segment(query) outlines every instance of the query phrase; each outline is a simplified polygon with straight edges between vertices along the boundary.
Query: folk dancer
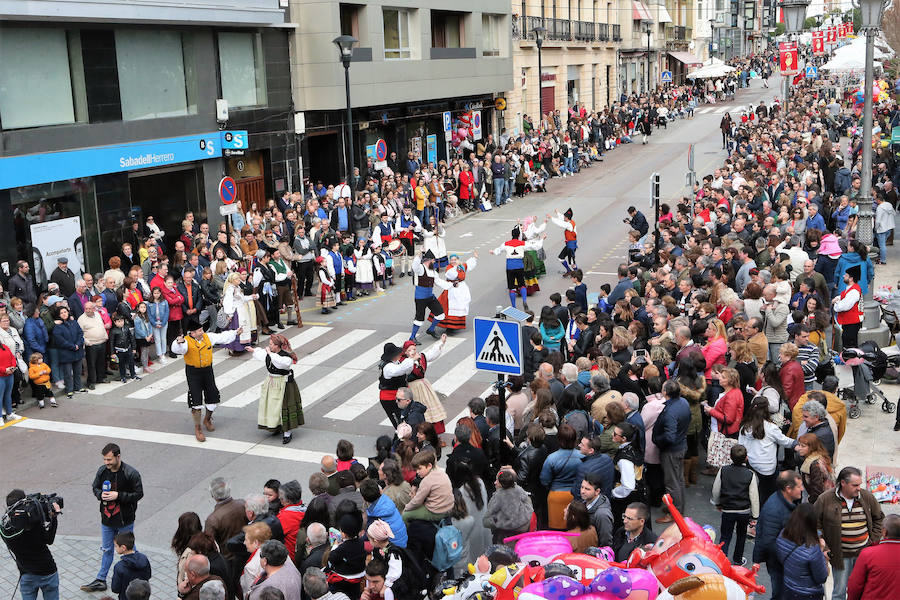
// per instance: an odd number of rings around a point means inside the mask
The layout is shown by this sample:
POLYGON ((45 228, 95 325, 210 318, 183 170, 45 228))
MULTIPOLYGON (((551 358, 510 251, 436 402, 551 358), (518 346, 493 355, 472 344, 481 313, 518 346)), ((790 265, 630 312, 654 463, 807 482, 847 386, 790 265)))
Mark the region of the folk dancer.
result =
POLYGON ((420 327, 424 322, 426 309, 430 310, 435 319, 427 330, 428 334, 437 339, 439 335, 435 331, 437 324, 445 318, 444 309, 435 297, 433 291, 433 286, 437 285, 443 289, 448 289, 452 285, 439 277, 434 269, 435 255, 429 249, 424 255, 416 254, 412 264, 415 281, 414 299, 415 305, 415 313, 410 339, 418 344, 416 337, 420 327))
POLYGON ((315 258, 317 265, 317 273, 320 283, 319 301, 318 304, 320 306, 322 314, 329 314, 336 305, 334 289, 335 282, 330 270, 329 265, 330 261, 324 256, 319 256, 315 258))
POLYGON ((269 339, 267 349, 257 348, 253 350, 253 358, 265 362, 268 375, 262 384, 258 412, 258 428, 267 430, 274 435, 282 433, 282 443, 287 445, 292 439, 292 430, 305 423, 299 389, 295 381, 291 366, 297 362, 297 356, 291 349, 289 341, 281 334, 274 334, 269 339))
MULTIPOLYGON (((300 315, 296 314, 294 319, 290 318, 292 308, 296 312, 293 286, 295 277, 291 268, 293 253, 289 244, 282 242, 272 254, 269 266, 276 272, 276 281, 277 303, 280 311, 284 310, 288 326, 297 324, 301 320, 300 315)), ((281 324, 279 315, 275 322, 278 329, 285 329, 281 324)))
POLYGON ((203 443, 206 439, 201 428, 201 409, 205 406, 206 412, 202 422, 208 432, 216 431, 213 422, 213 413, 220 400, 220 394, 215 382, 213 367, 213 346, 231 344, 241 333, 243 329, 229 330, 218 333, 206 333, 199 322, 192 318, 186 324, 188 336, 179 335, 171 344, 171 352, 184 356, 186 378, 188 387, 188 403, 194 423, 194 431, 196 440, 203 443))
POLYGON ((384 269, 382 277, 383 286, 393 285, 393 256, 389 251, 388 246, 393 239, 394 235, 393 226, 390 215, 384 212, 381 216, 381 221, 373 230, 373 250, 381 254, 384 264, 384 269))
POLYGON ((521 297, 524 310, 528 310, 527 295, 524 272, 524 255, 527 245, 521 238, 521 232, 518 225, 511 230, 511 239, 492 251, 491 254, 498 255, 502 253, 506 253, 506 272, 507 284, 511 305, 515 308, 517 294, 521 297))
POLYGON ((400 423, 400 410, 396 402, 397 390, 407 385, 407 377, 412 371, 416 364, 415 360, 405 355, 403 349, 390 342, 384 345, 379 367, 380 371, 379 380, 379 399, 383 409, 395 429, 400 423))
POLYGON ((861 268, 858 264, 846 269, 843 277, 846 287, 839 295, 832 300, 836 321, 841 327, 842 348, 858 348, 858 335, 864 315, 862 293, 858 281, 861 275, 861 268))
POLYGON ((446 269, 449 264, 449 260, 445 242, 445 229, 442 223, 439 222, 434 215, 428 216, 428 222, 424 227, 423 237, 424 237, 423 245, 424 251, 431 251, 436 258, 436 269, 446 269))
POLYGON ((257 317, 255 303, 258 295, 254 293, 246 294, 242 282, 240 273, 232 273, 227 276, 222 295, 222 310, 228 322, 225 330, 238 330, 242 332, 230 342, 227 347, 231 355, 244 352, 246 347, 255 343, 257 338, 257 317))
POLYGON ((371 246, 365 238, 360 238, 354 251, 353 255, 356 265, 355 284, 360 296, 368 296, 375 288, 375 277, 374 258, 371 246))
MULTIPOLYGON (((281 329, 285 328, 280 322, 280 310, 277 286, 278 282, 289 282, 287 269, 280 273, 273 268, 272 253, 261 251, 253 273, 253 286, 265 311, 266 319, 270 327, 275 326, 281 329)), ((263 334, 271 335, 271 329, 262 330, 263 334)))
POLYGON ((429 381, 425 378, 428 364, 438 358, 442 353, 446 340, 446 334, 442 334, 439 343, 435 344, 423 353, 418 352, 414 341, 409 340, 404 343, 403 350, 406 357, 413 359, 415 363, 411 371, 407 376, 407 385, 412 393, 415 400, 426 406, 425 420, 429 423, 433 423, 436 434, 442 434, 445 430, 444 421, 448 415, 440 399, 433 389, 429 381))
POLYGON ((458 255, 452 254, 449 258, 450 262, 445 275, 446 279, 452 286, 444 290, 438 299, 444 309, 446 316, 438 325, 448 331, 465 330, 467 325, 467 317, 471 300, 471 296, 469 288, 465 281, 468 271, 475 268, 478 256, 477 251, 473 251, 473 257, 462 263, 458 255))
POLYGON ((565 213, 561 214, 557 209, 555 218, 548 216, 555 224, 564 229, 564 247, 558 257, 565 269, 564 276, 568 276, 574 269, 578 268, 575 257, 575 253, 577 249, 577 236, 576 223, 572 220, 573 212, 570 207, 565 213))
POLYGON ((526 288, 528 295, 533 295, 541 290, 537 280, 546 273, 546 267, 544 263, 545 254, 543 248, 543 241, 546 237, 545 228, 549 219, 545 218, 544 223, 538 224, 536 215, 525 219, 524 223, 520 227, 524 234, 524 239, 526 243, 526 249, 523 262, 526 288))
POLYGON ((405 250, 405 254, 399 257, 399 277, 403 277, 406 275, 412 276, 411 264, 412 258, 415 252, 414 247, 414 242, 416 234, 421 234, 423 229, 422 224, 418 217, 412 214, 412 208, 409 204, 405 205, 401 214, 397 218, 395 224, 394 229, 405 250))
POLYGON ((343 257, 340 251, 340 239, 336 236, 332 236, 327 243, 327 249, 322 248, 322 254, 326 259, 326 264, 334 283, 332 287, 335 295, 336 302, 336 306, 344 306, 344 278, 343 257))
POLYGON ((354 253, 354 249, 352 245, 344 245, 341 252, 342 256, 343 270, 344 286, 348 300, 351 301, 355 300, 354 292, 356 287, 356 275, 358 271, 357 260, 354 253))

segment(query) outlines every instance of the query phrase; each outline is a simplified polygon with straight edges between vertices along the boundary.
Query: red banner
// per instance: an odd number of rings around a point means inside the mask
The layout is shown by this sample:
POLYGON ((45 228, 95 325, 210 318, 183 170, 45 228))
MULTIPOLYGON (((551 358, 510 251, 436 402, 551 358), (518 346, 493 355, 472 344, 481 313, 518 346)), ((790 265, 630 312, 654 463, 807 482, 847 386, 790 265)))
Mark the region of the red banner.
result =
POLYGON ((832 25, 828 27, 827 32, 827 40, 826 38, 827 43, 837 43, 837 26, 832 25))
POLYGON ((838 39, 841 40, 845 39, 847 34, 846 29, 846 23, 841 23, 838 27, 838 39))
POLYGON ((780 52, 780 70, 782 75, 793 75, 798 73, 798 48, 788 48, 790 49, 785 49, 780 52))
POLYGON ((798 47, 798 43, 795 41, 789 41, 785 42, 779 42, 779 50, 781 51, 789 49, 795 49, 798 47))
POLYGON ((812 49, 813 53, 817 55, 821 55, 825 53, 824 44, 824 31, 812 31, 812 49))

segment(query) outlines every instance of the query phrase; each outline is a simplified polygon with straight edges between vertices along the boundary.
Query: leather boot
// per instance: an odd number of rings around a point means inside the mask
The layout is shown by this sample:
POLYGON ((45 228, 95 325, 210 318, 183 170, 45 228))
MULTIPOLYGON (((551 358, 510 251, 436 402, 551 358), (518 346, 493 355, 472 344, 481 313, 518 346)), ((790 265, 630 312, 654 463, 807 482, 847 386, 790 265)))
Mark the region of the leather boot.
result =
POLYGON ((203 420, 203 424, 207 430, 207 431, 212 432, 216 430, 212 422, 212 418, 213 414, 209 409, 206 409, 205 416, 203 420))
POLYGON ((683 472, 684 484, 685 488, 691 487, 690 477, 691 459, 686 457, 683 461, 683 472))
POLYGON ((691 484, 696 484, 698 481, 698 470, 697 465, 700 458, 695 456, 690 459, 690 465, 689 480, 691 484))
POLYGON ((198 442, 205 442, 206 440, 201 428, 201 409, 192 409, 192 417, 194 421, 194 429, 195 437, 198 442))

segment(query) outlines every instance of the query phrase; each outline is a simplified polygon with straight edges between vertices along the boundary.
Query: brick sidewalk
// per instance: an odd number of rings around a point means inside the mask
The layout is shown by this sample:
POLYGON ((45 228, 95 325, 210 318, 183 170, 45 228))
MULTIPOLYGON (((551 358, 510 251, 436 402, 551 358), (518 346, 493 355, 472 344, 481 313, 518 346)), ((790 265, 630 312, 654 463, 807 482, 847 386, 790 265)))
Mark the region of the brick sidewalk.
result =
MULTIPOLYGON (((95 577, 100 563, 100 537, 58 535, 51 549, 59 571, 60 581, 60 597, 65 600, 97 600, 106 595, 117 597, 109 590, 103 593, 89 593, 79 590, 80 586, 89 582, 95 577)), ((171 551, 139 546, 139 550, 147 556, 151 564, 153 575, 151 581, 152 597, 175 597, 175 586, 177 559, 171 551)), ((0 561, 0 598, 20 598, 18 590, 13 596, 19 576, 15 563, 7 552, 3 552, 0 561)), ((111 584, 112 569, 106 584, 111 584)))

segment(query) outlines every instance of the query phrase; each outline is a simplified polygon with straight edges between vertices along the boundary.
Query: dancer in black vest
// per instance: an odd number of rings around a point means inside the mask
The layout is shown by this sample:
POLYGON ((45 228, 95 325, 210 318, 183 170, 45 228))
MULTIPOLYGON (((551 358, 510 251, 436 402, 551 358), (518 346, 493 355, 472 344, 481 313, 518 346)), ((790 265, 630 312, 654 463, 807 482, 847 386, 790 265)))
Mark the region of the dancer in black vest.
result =
POLYGON ((416 278, 414 291, 415 313, 411 334, 409 339, 420 344, 416 339, 420 326, 424 323, 426 310, 430 310, 434 319, 426 332, 437 340, 441 336, 434 330, 439 322, 443 320, 445 316, 443 307, 433 293, 433 286, 437 285, 443 289, 450 289, 453 285, 438 277, 433 267, 437 257, 429 250, 423 255, 415 254, 412 265, 413 272, 416 278))
POLYGON ((279 322, 279 309, 277 301, 276 274, 275 270, 269 265, 271 258, 270 254, 267 252, 259 256, 256 268, 253 273, 252 282, 266 316, 267 324, 267 328, 261 331, 262 334, 269 335, 273 333, 269 326, 272 326, 279 322))
POLYGON ((273 334, 269 339, 267 349, 257 348, 253 350, 253 358, 264 361, 268 375, 262 385, 258 410, 258 428, 267 430, 274 435, 281 433, 283 445, 289 443, 292 438, 291 430, 305 424, 300 393, 291 368, 297 361, 297 356, 291 349, 289 341, 281 334, 273 334))
POLYGON ((380 360, 379 395, 380 403, 395 429, 400 423, 400 410, 397 406, 396 399, 398 389, 406 386, 408 376, 416 365, 416 359, 403 356, 403 349, 390 342, 384 345, 383 354, 380 360))

